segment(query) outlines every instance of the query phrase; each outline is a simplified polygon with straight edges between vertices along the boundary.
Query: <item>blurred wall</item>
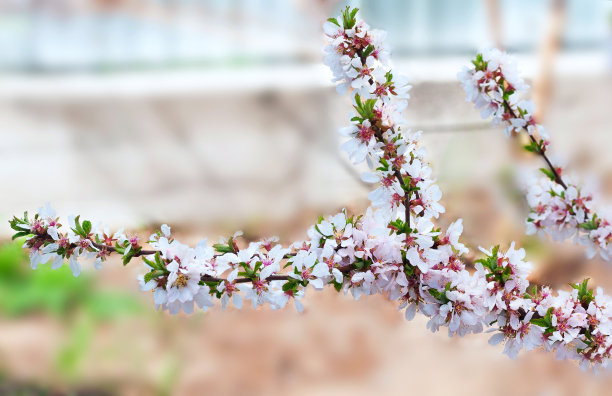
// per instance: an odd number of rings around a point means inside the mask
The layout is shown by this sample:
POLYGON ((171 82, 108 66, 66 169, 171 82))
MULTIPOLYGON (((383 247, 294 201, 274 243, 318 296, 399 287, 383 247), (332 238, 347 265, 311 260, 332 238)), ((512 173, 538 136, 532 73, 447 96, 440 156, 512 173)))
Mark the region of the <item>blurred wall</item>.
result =
MULTIPOLYGON (((320 23, 330 14, 339 10, 345 3, 337 1, 277 0, 4 0, 0 6, 0 69, 30 71, 111 70, 126 68, 143 68, 223 65, 230 66, 253 63, 318 62, 320 50, 320 23)), ((562 3, 566 10, 562 37, 564 49, 592 48, 604 44, 607 29, 605 11, 609 6, 605 0, 551 0, 541 1, 519 0, 363 0, 348 2, 362 9, 362 15, 374 26, 383 27, 391 32, 389 40, 397 55, 469 53, 484 46, 502 45, 514 51, 533 51, 538 47, 547 27, 546 21, 555 3, 562 3)))
MULTIPOLYGON (((358 172, 338 149, 340 140, 334 132, 346 123, 350 103, 334 93, 329 72, 321 64, 321 22, 346 4, 338 1, 89 0, 10 0, 0 4, 0 172, 4 186, 11 193, 0 196, 0 217, 31 209, 48 200, 63 212, 79 211, 117 226, 135 227, 158 222, 191 225, 229 222, 238 227, 247 222, 283 221, 304 213, 330 212, 346 205, 366 206, 368 188, 359 179, 358 172)), ((474 160, 485 161, 487 126, 465 102, 454 75, 478 47, 496 43, 519 53, 521 68, 533 85, 539 108, 573 116, 576 124, 603 138, 593 146, 606 147, 608 115, 602 108, 609 102, 609 3, 601 1, 516 1, 387 0, 353 2, 371 24, 388 30, 397 70, 405 72, 416 86, 407 118, 411 127, 425 129, 434 168, 441 178, 461 187, 475 173, 482 184, 495 179, 499 169, 512 161, 507 157, 493 155, 483 167, 474 160), (453 149, 456 140, 470 143, 475 158, 453 149), (595 85, 596 98, 581 100, 585 84, 595 85), (555 94, 567 90, 568 101, 559 101, 555 94), (453 166, 443 166, 449 157, 453 166)), ((551 128, 562 155, 571 155, 575 134, 564 121, 551 128)), ((543 113, 544 121, 557 122, 543 113)))
MULTIPOLYGON (((63 216, 74 212, 130 231, 156 223, 169 222, 176 236, 189 243, 247 228, 248 237, 279 234, 285 241, 302 239, 307 226, 321 214, 330 214, 344 206, 356 214, 367 205, 369 188, 339 149, 338 127, 346 125, 351 102, 336 94, 322 60, 321 22, 346 4, 338 1, 240 0, 4 0, 0 4, 0 204, 0 238, 8 238, 7 217, 50 201, 63 216)), ((143 267, 111 261, 93 278, 91 269, 75 280, 67 267, 53 272, 46 265, 32 272, 18 244, 0 244, 0 394, 45 394, 58 391, 73 394, 232 394, 349 394, 353 395, 396 394, 410 390, 418 394, 607 394, 611 377, 583 375, 572 364, 555 362, 550 354, 530 352, 513 361, 488 344, 486 334, 458 339, 428 332, 423 317, 406 323, 393 305, 381 296, 356 301, 330 291, 307 294, 306 313, 300 316, 290 307, 282 311, 217 309, 202 315, 168 317, 152 310, 150 294, 140 292, 136 280, 143 267)), ((594 260, 586 261, 581 247, 541 243, 523 236, 523 195, 516 192, 517 164, 537 169, 539 163, 528 158, 466 103, 455 75, 480 46, 499 45, 517 53, 520 68, 531 85, 544 123, 554 139, 552 151, 584 179, 592 178, 602 186, 603 206, 612 203, 612 113, 610 1, 438 0, 353 0, 373 26, 388 29, 396 70, 405 73, 414 84, 406 117, 411 128, 425 130, 423 141, 443 192, 447 214, 439 220, 442 226, 459 217, 464 218, 464 241, 472 248, 517 240, 536 264, 535 279, 559 288, 588 276, 597 285, 612 287, 609 269, 594 260)))

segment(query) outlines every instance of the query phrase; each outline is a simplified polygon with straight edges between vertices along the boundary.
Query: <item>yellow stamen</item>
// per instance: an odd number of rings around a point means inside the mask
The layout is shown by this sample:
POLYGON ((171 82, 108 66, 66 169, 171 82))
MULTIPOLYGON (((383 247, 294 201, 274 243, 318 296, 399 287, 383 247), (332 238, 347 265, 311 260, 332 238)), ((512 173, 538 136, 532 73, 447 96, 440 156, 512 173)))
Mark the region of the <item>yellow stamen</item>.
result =
POLYGON ((179 287, 181 288, 186 286, 188 278, 184 275, 183 274, 179 274, 176 280, 173 284, 172 286, 175 287, 179 287))

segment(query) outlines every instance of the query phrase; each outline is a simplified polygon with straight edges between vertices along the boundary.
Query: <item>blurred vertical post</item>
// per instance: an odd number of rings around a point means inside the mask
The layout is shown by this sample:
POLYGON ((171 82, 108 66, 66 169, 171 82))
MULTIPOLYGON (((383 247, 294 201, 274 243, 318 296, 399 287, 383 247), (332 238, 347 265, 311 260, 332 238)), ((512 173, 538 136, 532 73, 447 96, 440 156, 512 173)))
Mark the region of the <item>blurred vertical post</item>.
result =
POLYGON ((548 107, 549 102, 552 89, 554 62, 561 45, 561 41, 566 14, 566 0, 553 0, 550 8, 547 29, 540 51, 540 67, 539 72, 534 81, 533 97, 536 105, 536 118, 542 120, 548 107))
POLYGON ((487 11, 489 26, 493 42, 496 47, 501 50, 504 50, 504 47, 502 37, 502 21, 499 0, 485 0, 485 4, 487 11))

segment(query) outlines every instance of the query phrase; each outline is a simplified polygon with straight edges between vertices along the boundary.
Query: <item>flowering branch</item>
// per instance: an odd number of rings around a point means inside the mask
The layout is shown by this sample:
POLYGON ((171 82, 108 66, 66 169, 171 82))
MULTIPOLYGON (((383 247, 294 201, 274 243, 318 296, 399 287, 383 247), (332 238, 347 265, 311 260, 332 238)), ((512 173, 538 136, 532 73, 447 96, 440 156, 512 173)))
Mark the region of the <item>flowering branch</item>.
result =
POLYGON ((578 185, 563 177, 563 167, 553 165, 546 154, 549 144, 548 135, 543 127, 536 122, 533 115, 534 105, 532 101, 521 100, 520 96, 528 87, 520 77, 513 60, 506 54, 496 49, 480 53, 472 62, 473 66, 464 68, 458 75, 468 99, 481 109, 482 118, 491 117, 494 125, 500 123, 504 125, 507 136, 516 131, 524 131, 529 137, 530 143, 523 148, 528 151, 537 154, 543 158, 548 167, 539 169, 546 177, 529 187, 527 196, 531 211, 527 219, 527 234, 539 233, 551 235, 555 240, 563 240, 574 237, 576 241, 588 247, 587 256, 592 257, 599 251, 602 258, 609 261, 612 256, 612 224, 594 211, 592 206, 593 196, 578 185))
MULTIPOLYGON (((531 141, 531 144, 525 148, 527 151, 534 152, 541 156, 543 158, 552 174, 551 178, 565 189, 568 188, 566 184, 562 179, 560 173, 561 172, 560 168, 554 166, 549 159, 546 154, 546 149, 549 144, 549 141, 544 139, 545 138, 536 139, 532 133, 524 126, 522 126, 523 131, 527 132, 528 135, 531 141)), ((513 108, 510 105, 507 100, 504 100, 504 107, 509 114, 513 118, 519 118, 515 113, 513 108)), ((532 117, 529 122, 534 119, 532 117)))
MULTIPOLYGON (((246 299, 255 307, 266 305, 279 310, 292 300, 298 311, 304 310, 300 301, 309 285, 318 291, 328 286, 358 298, 363 295, 382 294, 397 302, 409 321, 419 312, 430 318, 427 327, 433 331, 446 327, 450 336, 492 331, 491 344, 505 341, 505 353, 514 358, 521 349, 544 348, 557 351, 557 357, 577 359, 583 367, 608 365, 612 345, 612 300, 599 289, 594 293, 585 282, 574 285, 571 293, 561 291, 554 295, 548 287, 530 287, 527 278, 531 269, 523 249, 516 249, 513 242, 505 252, 498 247, 483 251, 484 257, 474 263, 475 271, 467 270, 462 256, 469 251, 459 240, 463 229, 462 219, 455 221, 444 231, 433 223, 445 209, 440 203, 441 192, 425 159, 425 150, 419 146, 420 132, 412 133, 404 128, 401 113, 406 105, 410 88, 404 77, 394 75, 389 66, 389 54, 384 46, 385 32, 373 29, 356 17, 357 9, 348 8, 337 18, 331 18, 323 25, 327 41, 325 63, 332 69, 339 93, 352 92, 354 113, 348 126, 339 131, 347 140, 342 146, 354 163, 367 162, 371 170, 361 175, 364 181, 377 184, 369 196, 371 205, 363 216, 350 217, 343 211, 326 219, 322 217, 307 231, 307 239, 284 247, 274 238, 249 243, 246 248, 240 248, 237 242, 241 232, 210 246, 205 239, 192 248, 172 237, 170 226, 164 225, 147 239, 150 250, 143 249, 137 236, 126 236, 122 230, 111 234, 107 229, 76 216, 69 217, 67 230, 60 224, 55 212, 47 204, 30 219, 27 213, 10 221, 16 237, 25 237, 32 267, 51 261, 52 268, 60 268, 67 259, 75 277, 80 273, 82 260, 92 260, 99 269, 111 254, 120 255, 125 266, 136 256, 143 261, 146 273, 139 278, 142 290, 152 291, 156 307, 174 314, 179 312, 192 313, 195 305, 205 311, 218 303, 224 308, 230 303, 240 309, 246 299)), ((472 87, 480 100, 484 100, 479 77, 472 87)), ((491 90, 492 95, 503 95, 499 90, 491 90)), ((568 197, 569 187, 561 196, 568 197)))

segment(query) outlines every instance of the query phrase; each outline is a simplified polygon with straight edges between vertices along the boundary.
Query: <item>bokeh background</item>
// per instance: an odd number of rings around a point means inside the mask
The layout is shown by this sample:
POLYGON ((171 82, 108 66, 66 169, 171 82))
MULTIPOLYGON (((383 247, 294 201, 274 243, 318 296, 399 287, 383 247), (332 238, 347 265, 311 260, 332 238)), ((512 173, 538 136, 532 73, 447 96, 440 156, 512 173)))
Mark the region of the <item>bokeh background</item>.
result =
POLYGON ((598 187, 601 208, 612 207, 612 1, 600 0, 371 0, 345 2, 318 0, 1 0, 0 5, 0 182, 0 378, 0 394, 354 395, 423 393, 432 394, 540 395, 609 394, 612 378, 608 373, 596 376, 542 352, 525 353, 513 362, 487 343, 487 334, 454 339, 427 331, 423 317, 407 323, 393 304, 378 296, 356 301, 333 292, 308 293, 303 316, 289 308, 283 311, 216 309, 204 315, 170 317, 152 310, 152 297, 139 291, 135 276, 143 270, 136 261, 126 268, 111 260, 101 272, 90 269, 75 280, 68 269, 31 271, 19 244, 10 241, 9 217, 50 201, 62 215, 74 213, 146 235, 164 221, 187 243, 244 230, 248 240, 278 234, 285 243, 301 237, 319 214, 332 214, 344 207, 356 214, 367 207, 369 186, 360 182, 359 173, 339 150, 338 128, 346 124, 350 99, 337 96, 322 61, 322 22, 348 4, 360 7, 370 25, 388 30, 396 69, 408 75, 414 87, 406 117, 413 128, 425 130, 423 141, 444 194, 446 210, 441 226, 463 216, 466 242, 476 255, 477 247, 518 240, 535 266, 534 280, 562 288, 585 277, 612 292, 612 264, 585 259, 582 248, 524 236, 523 220, 527 212, 520 184, 541 164, 521 152, 519 139, 508 140, 467 104, 455 75, 480 47, 499 46, 515 54, 553 143, 552 151, 584 181, 598 187))

